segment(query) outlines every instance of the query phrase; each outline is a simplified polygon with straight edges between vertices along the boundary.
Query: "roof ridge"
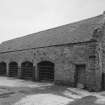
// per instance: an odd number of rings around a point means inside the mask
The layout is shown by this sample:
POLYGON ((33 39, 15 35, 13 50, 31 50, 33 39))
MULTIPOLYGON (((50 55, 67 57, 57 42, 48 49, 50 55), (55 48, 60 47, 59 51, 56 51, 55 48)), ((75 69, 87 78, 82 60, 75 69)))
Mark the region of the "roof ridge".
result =
POLYGON ((6 43, 13 40, 18 39, 29 37, 35 35, 33 36, 37 36, 37 33, 41 33, 42 32, 56 29, 62 27, 69 25, 75 25, 80 23, 83 22, 87 21, 91 19, 97 18, 101 16, 102 16, 102 14, 100 15, 95 16, 87 18, 86 18, 82 20, 80 20, 73 22, 65 24, 58 26, 46 29, 39 31, 28 34, 20 37, 14 38, 3 42, 1 43, 6 43))
POLYGON ((0 49, 2 51, 3 49, 3 51, 24 49, 31 47, 35 47, 34 48, 56 45, 71 43, 83 42, 88 41, 92 39, 93 31, 95 28, 96 27, 100 26, 100 22, 101 24, 102 22, 103 15, 97 15, 99 16, 95 16, 87 19, 83 19, 83 20, 72 23, 67 24, 60 26, 55 27, 50 29, 45 30, 30 34, 29 35, 17 38, 7 41, 3 42, 0 49))

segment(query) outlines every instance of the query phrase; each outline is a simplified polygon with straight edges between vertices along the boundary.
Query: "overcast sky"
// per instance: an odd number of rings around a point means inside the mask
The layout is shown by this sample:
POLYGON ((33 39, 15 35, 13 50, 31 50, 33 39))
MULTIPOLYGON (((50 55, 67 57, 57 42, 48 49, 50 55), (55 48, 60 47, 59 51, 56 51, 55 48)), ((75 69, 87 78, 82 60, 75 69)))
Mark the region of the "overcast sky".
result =
POLYGON ((96 16, 100 14, 102 14, 105 9, 105 0, 0 0, 0 42, 22 36, 32 33, 42 30, 48 29, 49 28, 58 26, 76 21, 94 16, 96 16))

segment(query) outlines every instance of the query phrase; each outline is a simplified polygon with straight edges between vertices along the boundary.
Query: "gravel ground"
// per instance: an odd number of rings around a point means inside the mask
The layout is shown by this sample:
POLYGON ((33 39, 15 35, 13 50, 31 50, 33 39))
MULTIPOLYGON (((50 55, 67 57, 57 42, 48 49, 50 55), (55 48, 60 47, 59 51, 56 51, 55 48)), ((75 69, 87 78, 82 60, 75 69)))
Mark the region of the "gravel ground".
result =
POLYGON ((4 77, 0 77, 0 105, 105 105, 105 92, 97 92, 99 93, 93 92, 89 92, 81 89, 66 87, 68 86, 59 86, 49 83, 42 83, 27 81, 22 80, 18 79, 4 77))

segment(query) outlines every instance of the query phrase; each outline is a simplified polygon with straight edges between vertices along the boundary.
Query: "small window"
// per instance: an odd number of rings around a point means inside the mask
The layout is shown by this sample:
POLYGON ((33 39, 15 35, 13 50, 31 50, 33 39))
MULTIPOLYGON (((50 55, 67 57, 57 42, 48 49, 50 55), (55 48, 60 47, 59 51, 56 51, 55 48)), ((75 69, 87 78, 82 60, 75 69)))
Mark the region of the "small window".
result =
POLYGON ((94 70, 95 68, 95 64, 96 56, 89 56, 89 62, 91 70, 94 70))
POLYGON ((95 59, 97 57, 94 55, 90 56, 89 55, 89 59, 95 59))

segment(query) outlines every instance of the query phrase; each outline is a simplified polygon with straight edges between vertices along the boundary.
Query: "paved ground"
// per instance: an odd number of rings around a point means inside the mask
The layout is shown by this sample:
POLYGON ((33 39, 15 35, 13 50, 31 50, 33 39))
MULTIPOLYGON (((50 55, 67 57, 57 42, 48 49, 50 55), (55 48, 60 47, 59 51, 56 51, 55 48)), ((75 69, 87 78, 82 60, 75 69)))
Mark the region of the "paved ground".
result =
POLYGON ((105 105, 105 92, 93 93, 91 93, 87 91, 79 89, 67 87, 65 86, 60 86, 54 85, 50 83, 39 83, 35 82, 27 81, 16 79, 4 77, 0 77, 0 105, 105 105))

